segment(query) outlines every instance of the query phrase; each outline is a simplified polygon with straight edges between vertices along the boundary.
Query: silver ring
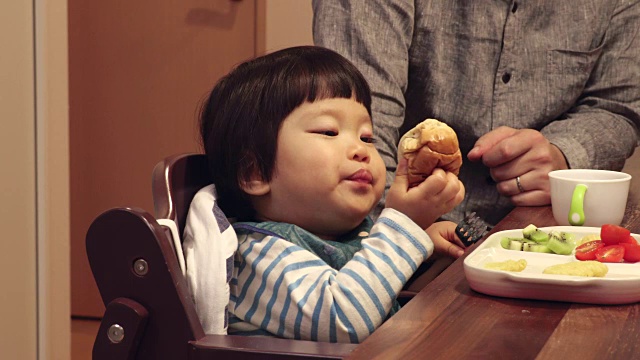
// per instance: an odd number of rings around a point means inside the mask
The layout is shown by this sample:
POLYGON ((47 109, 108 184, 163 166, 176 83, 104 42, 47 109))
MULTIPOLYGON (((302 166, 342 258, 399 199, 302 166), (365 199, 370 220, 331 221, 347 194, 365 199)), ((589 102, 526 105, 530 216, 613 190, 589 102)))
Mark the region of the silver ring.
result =
POLYGON ((514 179, 516 180, 517 187, 520 193, 525 192, 525 191, 522 186, 520 180, 520 176, 518 176, 514 179))

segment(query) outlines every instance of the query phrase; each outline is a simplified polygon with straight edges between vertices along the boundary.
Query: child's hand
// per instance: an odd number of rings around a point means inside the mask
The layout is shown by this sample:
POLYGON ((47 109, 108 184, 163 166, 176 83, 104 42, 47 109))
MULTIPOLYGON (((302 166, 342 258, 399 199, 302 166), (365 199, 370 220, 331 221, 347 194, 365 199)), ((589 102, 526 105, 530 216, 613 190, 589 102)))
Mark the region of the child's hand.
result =
POLYGON ((421 183, 414 187, 409 188, 409 184, 407 174, 407 159, 402 159, 398 165, 395 179, 387 193, 386 206, 398 210, 406 215, 422 228, 427 228, 437 219, 442 215, 450 211, 462 201, 465 194, 465 190, 463 185, 453 173, 446 173, 441 169, 435 169, 433 173, 421 183))
POLYGON ((434 244, 434 255, 439 256, 447 256, 456 259, 462 255, 463 255, 465 246, 455 233, 456 224, 449 221, 441 221, 433 223, 426 231, 434 244))

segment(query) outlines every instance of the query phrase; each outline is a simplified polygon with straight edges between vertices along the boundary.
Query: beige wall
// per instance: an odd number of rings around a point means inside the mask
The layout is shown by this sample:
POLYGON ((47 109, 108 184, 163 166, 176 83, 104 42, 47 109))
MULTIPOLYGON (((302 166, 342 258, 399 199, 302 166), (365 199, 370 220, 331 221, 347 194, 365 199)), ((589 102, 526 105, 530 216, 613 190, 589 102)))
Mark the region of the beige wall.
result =
POLYGON ((2 52, 0 59, 0 117, 2 124, 0 135, 0 163, 3 169, 0 173, 0 204, 0 227, 3 231, 2 239, 3 249, 0 253, 0 283, 3 287, 0 304, 0 317, 4 326, 0 326, 0 357, 6 359, 35 359, 36 353, 37 329, 36 306, 36 244, 35 169, 34 78, 33 74, 32 11, 32 2, 15 0, 0 2, 0 45, 2 52))
POLYGON ((38 299, 38 335, 39 359, 70 359, 70 270, 69 197, 68 66, 67 25, 67 0, 45 0, 35 2, 35 30, 36 114, 37 206, 38 299))
POLYGON ((259 0, 258 6, 263 8, 264 14, 264 25, 256 27, 263 33, 259 33, 257 37, 261 37, 264 44, 264 49, 258 49, 257 54, 269 52, 287 47, 301 45, 310 45, 313 43, 312 36, 312 13, 311 0, 259 0))
POLYGON ((0 283, 2 287, 0 305, 0 359, 69 359, 68 242, 68 202, 66 134, 66 0, 39 1, 35 8, 32 1, 10 0, 0 2, 0 118, 2 129, 0 133, 0 185, 2 189, 0 193, 0 222, 3 249, 0 253, 0 283), (39 19, 34 29, 34 15, 39 19))

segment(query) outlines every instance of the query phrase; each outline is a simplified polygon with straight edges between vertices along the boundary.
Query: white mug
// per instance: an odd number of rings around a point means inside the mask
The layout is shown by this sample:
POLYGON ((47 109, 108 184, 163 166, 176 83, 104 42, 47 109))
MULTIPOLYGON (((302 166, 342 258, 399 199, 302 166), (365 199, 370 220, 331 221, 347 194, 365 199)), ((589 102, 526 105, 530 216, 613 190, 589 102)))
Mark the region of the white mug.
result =
POLYGON ((549 173, 552 209, 554 218, 559 225, 587 226, 599 227, 605 224, 611 224, 620 225, 624 216, 631 179, 631 175, 622 172, 588 169, 568 169, 552 171, 549 173))

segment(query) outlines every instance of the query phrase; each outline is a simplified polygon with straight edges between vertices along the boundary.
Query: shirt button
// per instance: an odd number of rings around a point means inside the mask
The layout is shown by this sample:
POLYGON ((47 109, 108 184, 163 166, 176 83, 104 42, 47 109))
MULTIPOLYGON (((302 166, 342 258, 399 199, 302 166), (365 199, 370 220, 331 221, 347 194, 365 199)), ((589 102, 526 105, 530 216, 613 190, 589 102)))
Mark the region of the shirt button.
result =
POLYGON ((511 74, 508 72, 507 72, 503 74, 502 78, 501 78, 503 83, 506 84, 510 81, 511 77, 511 74))
POLYGON ((518 7, 518 3, 516 2, 514 2, 512 8, 512 13, 515 13, 516 12, 518 7))

